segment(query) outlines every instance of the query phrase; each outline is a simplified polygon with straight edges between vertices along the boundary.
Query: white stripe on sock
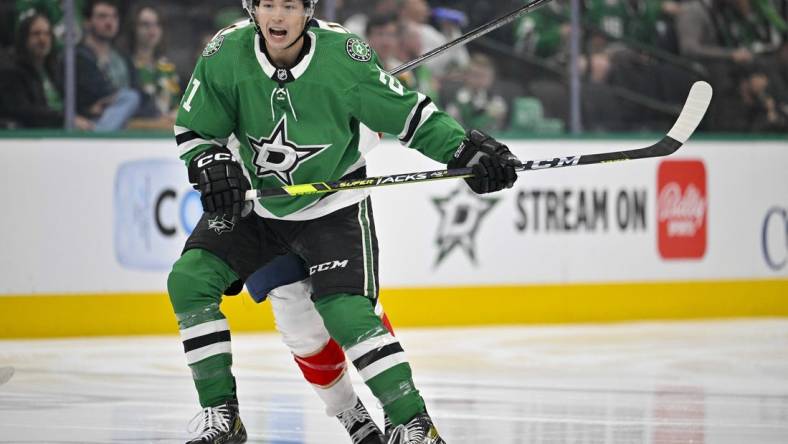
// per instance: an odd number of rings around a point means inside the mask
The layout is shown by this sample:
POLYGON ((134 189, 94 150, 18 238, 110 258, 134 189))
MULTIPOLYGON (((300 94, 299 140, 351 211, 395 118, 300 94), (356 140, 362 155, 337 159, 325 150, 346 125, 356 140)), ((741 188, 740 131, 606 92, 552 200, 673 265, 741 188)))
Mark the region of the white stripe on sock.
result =
POLYGON ((368 339, 346 350, 345 352, 348 358, 353 361, 363 356, 369 352, 376 349, 381 348, 387 345, 400 342, 389 333, 368 339))
POLYGON ((406 357, 404 352, 399 352, 388 356, 371 364, 359 371, 360 376, 366 381, 399 364, 405 363, 407 362, 406 357))
POLYGON ((221 319, 196 325, 180 331, 181 339, 183 341, 213 333, 229 330, 229 325, 227 319, 221 319))
POLYGON ((185 353, 186 355, 188 365, 192 365, 209 357, 225 353, 230 355, 231 351, 231 343, 228 341, 216 343, 185 353))

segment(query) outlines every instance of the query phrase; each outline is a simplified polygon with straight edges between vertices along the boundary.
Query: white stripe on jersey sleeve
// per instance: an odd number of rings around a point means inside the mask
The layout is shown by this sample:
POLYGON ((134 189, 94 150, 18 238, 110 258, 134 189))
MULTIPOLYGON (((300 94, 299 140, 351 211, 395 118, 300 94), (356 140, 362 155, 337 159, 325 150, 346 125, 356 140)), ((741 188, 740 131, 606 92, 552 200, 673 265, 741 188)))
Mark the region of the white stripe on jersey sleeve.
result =
POLYGON ((426 96, 421 93, 417 93, 418 98, 416 103, 410 112, 406 121, 403 129, 397 138, 400 139, 404 138, 407 134, 415 114, 418 109, 423 101, 426 100, 426 96))
MULTIPOLYGON (((179 156, 182 156, 195 149, 200 146, 208 144, 218 146, 225 146, 227 143, 227 139, 204 139, 199 137, 195 137, 183 142, 178 145, 179 151, 179 156)), ((174 128, 174 132, 176 139, 181 136, 190 132, 196 134, 198 133, 188 128, 175 125, 174 128)))
POLYGON ((437 107, 434 103, 430 103, 422 112, 422 117, 418 124, 418 125, 414 133, 412 138, 404 146, 411 148, 413 142, 416 138, 417 133, 423 125, 432 115, 434 113, 438 111, 437 107))

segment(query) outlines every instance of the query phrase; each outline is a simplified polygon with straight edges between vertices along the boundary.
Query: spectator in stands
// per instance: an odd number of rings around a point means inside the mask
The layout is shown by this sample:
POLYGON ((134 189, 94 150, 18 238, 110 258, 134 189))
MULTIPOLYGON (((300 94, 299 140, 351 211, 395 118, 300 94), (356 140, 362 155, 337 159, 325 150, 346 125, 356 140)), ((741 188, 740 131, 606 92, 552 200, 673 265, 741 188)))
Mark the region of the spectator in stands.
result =
POLYGON ((773 69, 773 73, 770 77, 777 85, 784 108, 784 112, 788 115, 788 40, 786 40, 775 54, 771 63, 767 62, 773 69))
MULTIPOLYGON (((29 14, 33 12, 37 12, 42 13, 47 16, 50 21, 56 40, 53 46, 58 49, 61 48, 65 32, 63 1, 59 0, 16 0, 16 13, 17 17, 20 21, 29 14)), ((75 0, 74 4, 77 11, 81 10, 84 6, 85 0, 75 0)), ((79 18, 77 20, 79 24, 79 18)))
POLYGON ((79 113, 88 115, 96 121, 96 131, 116 131, 124 128, 129 118, 135 114, 140 103, 140 94, 134 89, 135 73, 129 60, 116 49, 113 42, 119 31, 119 8, 113 0, 89 0, 83 11, 85 34, 83 39, 76 49, 77 63, 77 109, 79 113))
MULTIPOLYGON (((432 63, 422 64, 407 72, 403 73, 399 76, 400 80, 410 88, 418 91, 430 97, 434 101, 438 98, 438 94, 440 87, 438 78, 434 75, 432 63)), ((398 28, 399 41, 400 43, 398 50, 398 59, 406 61, 410 61, 422 55, 424 51, 424 47, 422 41, 422 35, 419 31, 419 24, 408 21, 400 21, 398 28)))
POLYGON ((4 55, 5 50, 13 46, 14 40, 15 19, 13 5, 6 2, 0 2, 0 55, 4 55))
MULTIPOLYGON (((656 45, 658 36, 658 23, 664 15, 669 17, 677 12, 679 6, 675 1, 655 0, 641 1, 619 0, 585 0, 585 10, 583 14, 584 21, 604 34, 593 33, 594 37, 604 41, 607 35, 616 39, 627 38, 648 44, 656 45)), ((593 50, 599 50, 599 47, 594 47, 593 50)))
POLYGON ((164 56, 162 43, 163 33, 159 12, 153 5, 147 4, 136 9, 133 13, 127 39, 128 51, 131 55, 136 73, 138 87, 141 94, 141 104, 134 118, 129 123, 128 127, 136 129, 171 129, 174 124, 175 113, 179 104, 181 91, 175 65, 164 56))
POLYGON ((664 50, 671 52, 673 54, 679 54, 679 49, 675 26, 676 19, 681 12, 684 4, 687 0, 661 0, 660 16, 655 21, 650 28, 642 28, 646 33, 650 33, 652 37, 644 41, 664 50))
POLYGON ((385 69, 390 70, 399 66, 402 62, 397 56, 399 42, 398 41, 398 27, 397 16, 392 14, 374 15, 367 21, 366 30, 367 41, 377 54, 385 69))
POLYGON ((746 0, 740 3, 736 0, 710 0, 710 5, 702 0, 697 0, 685 4, 678 16, 676 24, 680 50, 683 55, 707 61, 730 62, 740 65, 750 64, 754 58, 753 52, 749 49, 744 41, 740 41, 732 35, 733 28, 741 25, 734 22, 741 20, 746 13, 740 5, 750 3, 746 0))
MULTIPOLYGON (((12 62, 0 70, 0 82, 3 86, 3 92, 0 96, 0 119, 5 120, 7 126, 13 126, 29 128, 62 128, 64 124, 63 100, 61 78, 61 68, 58 66, 53 48, 54 36, 50 22, 46 15, 34 12, 21 21, 17 32, 15 53, 12 62)), ((78 129, 87 130, 93 129, 93 124, 87 119, 77 115, 75 124, 78 129)))
MULTIPOLYGON (((417 34, 424 52, 431 50, 446 43, 448 38, 428 23, 432 14, 430 7, 426 0, 400 0, 399 14, 403 29, 417 34)), ((457 47, 432 60, 427 64, 438 78, 444 75, 453 67, 464 67, 468 59, 466 47, 457 47)))
POLYGON ((384 16, 398 13, 397 12, 399 7, 400 0, 376 0, 370 17, 364 11, 360 11, 348 18, 344 23, 345 27, 352 32, 360 36, 368 38, 370 36, 364 33, 368 26, 368 21, 375 16, 384 16))
POLYGON ((737 77, 738 81, 736 94, 719 96, 713 121, 712 128, 717 131, 748 132, 783 132, 788 131, 788 114, 785 103, 780 103, 770 86, 770 80, 762 66, 756 65, 755 67, 741 71, 737 77))
MULTIPOLYGON (((434 24, 441 33, 447 42, 452 41, 462 36, 463 30, 469 23, 467 15, 460 10, 448 8, 433 8, 432 20, 434 24)), ((470 61, 470 56, 466 47, 463 45, 449 52, 452 58, 451 64, 456 68, 461 68, 461 69, 451 70, 451 69, 444 73, 444 76, 450 76, 454 72, 458 73, 460 77, 463 68, 467 67, 470 61)))
MULTIPOLYGON (((760 92, 761 78, 754 70, 758 65, 772 64, 768 57, 760 54, 777 49, 780 32, 788 27, 769 1, 733 0, 696 0, 683 5, 676 21, 676 26, 680 49, 682 54, 703 62, 710 73, 710 80, 717 92, 716 96, 730 98, 755 111, 771 108, 767 100, 763 100, 764 94, 760 92)), ((785 88, 778 77, 776 65, 757 69, 770 73, 774 78, 769 88, 769 97, 776 100, 776 108, 780 109, 785 99, 785 88)), ((720 106, 710 109, 712 129, 723 130, 739 126, 720 106)), ((757 123, 747 124, 752 127, 761 127, 765 125, 757 123)))
POLYGON ((551 2, 538 10, 526 15, 519 20, 514 28, 515 43, 514 47, 517 52, 537 57, 561 64, 566 64, 569 57, 569 39, 572 27, 569 23, 568 5, 556 2, 551 2))
POLYGON ((471 56, 471 61, 465 72, 463 85, 445 101, 445 110, 465 126, 481 129, 487 131, 501 130, 505 128, 508 106, 504 97, 493 90, 496 82, 496 72, 493 60, 480 52, 471 56))
MULTIPOLYGON (((597 132, 630 130, 630 124, 637 124, 643 121, 644 111, 638 107, 633 107, 629 104, 610 94, 609 86, 611 74, 615 70, 614 60, 609 50, 599 50, 581 59, 580 69, 586 80, 583 86, 583 96, 582 101, 584 122, 583 123, 585 130, 597 132)), ((635 128, 639 131, 644 128, 635 128)))

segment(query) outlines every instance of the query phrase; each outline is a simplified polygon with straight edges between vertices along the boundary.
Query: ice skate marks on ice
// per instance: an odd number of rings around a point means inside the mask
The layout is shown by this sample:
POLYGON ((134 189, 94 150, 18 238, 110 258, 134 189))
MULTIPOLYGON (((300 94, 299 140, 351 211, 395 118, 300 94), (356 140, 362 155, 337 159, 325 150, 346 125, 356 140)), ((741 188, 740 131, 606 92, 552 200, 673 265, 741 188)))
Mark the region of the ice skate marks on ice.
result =
POLYGON ((0 385, 2 385, 9 381, 14 374, 14 368, 12 367, 0 367, 0 385))

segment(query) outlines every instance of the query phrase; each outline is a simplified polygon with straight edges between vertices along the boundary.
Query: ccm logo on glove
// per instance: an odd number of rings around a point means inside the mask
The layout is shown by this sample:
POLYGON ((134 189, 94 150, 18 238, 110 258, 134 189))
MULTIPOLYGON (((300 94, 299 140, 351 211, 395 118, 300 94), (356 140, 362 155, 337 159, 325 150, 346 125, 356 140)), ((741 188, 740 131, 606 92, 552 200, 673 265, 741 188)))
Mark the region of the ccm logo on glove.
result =
POLYGON ((215 161, 233 161, 234 159, 231 153, 226 153, 220 152, 218 153, 205 155, 197 159, 197 167, 200 168, 204 167, 215 161))
POLYGON ((503 144, 483 132, 476 130, 469 130, 463 142, 449 161, 447 165, 449 169, 464 168, 471 168, 473 176, 465 179, 466 183, 475 193, 482 194, 499 191, 505 188, 511 188, 518 178, 516 169, 522 166, 521 161, 503 144))

